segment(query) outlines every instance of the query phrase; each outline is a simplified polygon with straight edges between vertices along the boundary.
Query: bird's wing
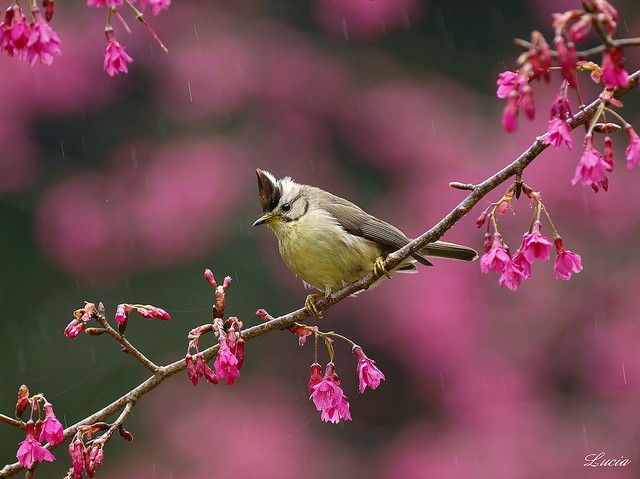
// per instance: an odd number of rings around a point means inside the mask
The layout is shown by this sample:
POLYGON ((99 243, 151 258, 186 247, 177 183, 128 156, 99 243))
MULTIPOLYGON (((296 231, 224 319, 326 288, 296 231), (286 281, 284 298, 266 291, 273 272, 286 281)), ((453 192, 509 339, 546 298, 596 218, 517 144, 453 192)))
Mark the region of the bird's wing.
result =
MULTIPOLYGON (((332 195, 331 199, 323 204, 323 208, 333 216, 338 222, 348 233, 362 237, 388 247, 394 251, 401 248, 410 242, 409 238, 397 228, 367 213, 354 204, 337 196, 332 195)), ((428 260, 418 253, 414 253, 412 256, 421 263, 427 265, 432 265, 428 260)))

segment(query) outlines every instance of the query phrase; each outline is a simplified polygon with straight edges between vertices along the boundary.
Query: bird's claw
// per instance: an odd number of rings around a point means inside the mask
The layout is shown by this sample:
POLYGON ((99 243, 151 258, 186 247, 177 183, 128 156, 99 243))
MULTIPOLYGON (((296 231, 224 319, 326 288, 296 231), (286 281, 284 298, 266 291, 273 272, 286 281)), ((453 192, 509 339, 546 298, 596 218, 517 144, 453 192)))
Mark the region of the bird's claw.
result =
POLYGON ((380 277, 384 274, 387 278, 391 278, 391 276, 384 266, 384 259, 381 257, 377 257, 374 263, 374 267, 373 270, 374 274, 380 277))
POLYGON ((308 295, 305 301, 305 308, 310 315, 318 319, 322 319, 323 317, 322 311, 319 310, 315 304, 315 300, 325 296, 321 293, 312 294, 308 295))

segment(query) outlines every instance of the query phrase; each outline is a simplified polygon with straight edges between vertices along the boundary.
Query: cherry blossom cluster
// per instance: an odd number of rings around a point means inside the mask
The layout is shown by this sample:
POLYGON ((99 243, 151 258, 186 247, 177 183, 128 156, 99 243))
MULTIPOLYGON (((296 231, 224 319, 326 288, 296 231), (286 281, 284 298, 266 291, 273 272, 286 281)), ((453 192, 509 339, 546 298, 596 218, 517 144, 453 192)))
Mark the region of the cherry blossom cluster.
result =
POLYGON ((484 253, 479 262, 483 273, 495 272, 500 274, 499 282, 500 286, 505 286, 513 291, 517 290, 521 282, 531 276, 533 262, 549 260, 552 246, 555 246, 556 254, 554 265, 554 275, 555 279, 569 280, 573 273, 579 273, 582 269, 581 257, 577 254, 564 248, 563 241, 552 222, 549 214, 541 199, 541 194, 522 182, 518 180, 510 186, 505 194, 498 202, 491 205, 481 214, 476 223, 480 229, 486 222, 487 228, 484 244, 484 253), (533 215, 529 229, 524 235, 520 246, 513 256, 499 229, 497 214, 501 214, 512 208, 512 200, 519 197, 522 192, 534 203, 533 215), (541 213, 543 213, 553 233, 553 242, 541 233, 541 213))
POLYGON ((132 441, 134 436, 122 426, 124 415, 122 415, 112 425, 104 422, 99 422, 89 425, 83 425, 79 426, 75 435, 69 445, 68 452, 72 462, 72 466, 68 471, 64 479, 82 479, 84 473, 90 478, 93 478, 97 469, 102 463, 104 459, 104 447, 109 441, 116 430, 118 430, 120 436, 127 441, 132 441), (106 431, 98 437, 92 440, 92 436, 102 431, 106 431))
MULTIPOLYGON (((58 35, 49 24, 53 16, 54 8, 54 0, 42 0, 42 10, 35 0, 29 2, 28 18, 17 0, 13 0, 6 12, 0 24, 0 52, 6 52, 10 57, 14 56, 33 65, 39 62, 46 65, 51 65, 55 55, 60 54, 61 41, 58 35)), ((118 18, 127 32, 132 33, 119 11, 120 7, 126 6, 133 12, 135 19, 143 24, 165 52, 169 52, 153 29, 146 21, 142 12, 148 5, 152 14, 156 17, 161 11, 169 8, 171 0, 140 0, 140 10, 135 6, 136 0, 87 0, 87 6, 107 9, 107 23, 105 30, 107 45, 104 54, 104 70, 111 76, 121 72, 128 73, 128 65, 134 59, 126 53, 125 48, 116 39, 111 22, 113 16, 118 18)))
MULTIPOLYGON (((105 33, 107 42, 107 46, 104 53, 104 69, 111 77, 121 72, 128 73, 128 64, 133 62, 133 58, 125 52, 125 48, 116 39, 114 30, 112 24, 112 16, 116 16, 119 19, 127 33, 132 33, 126 22, 119 12, 120 7, 126 6, 133 12, 135 19, 142 23, 164 51, 168 54, 168 50, 155 32, 145 19, 141 11, 135 6, 136 0, 87 0, 87 5, 99 8, 107 8, 107 24, 105 28, 105 33)), ((155 17, 163 10, 169 8, 171 0, 140 0, 140 9, 144 10, 148 4, 152 13, 155 17)))
POLYGON ((626 88, 630 85, 629 75, 625 68, 623 47, 640 46, 640 39, 617 39, 618 12, 607 0, 586 1, 582 1, 582 8, 554 14, 553 19, 553 50, 539 31, 533 31, 530 42, 516 41, 527 50, 517 59, 519 70, 501 72, 498 79, 497 97, 508 100, 502 114, 502 125, 505 131, 512 132, 517 129, 517 118, 521 108, 529 119, 535 118, 535 108, 531 83, 540 78, 549 83, 552 71, 559 70, 562 76, 561 86, 551 106, 548 130, 542 141, 557 148, 564 146, 571 150, 573 145, 570 135, 571 127, 569 123, 573 116, 568 93, 570 89, 575 90, 582 109, 582 101, 578 79, 578 72, 587 72, 594 83, 603 85, 600 109, 588 120, 582 155, 571 182, 590 186, 597 192, 600 188, 608 190, 608 175, 614 168, 613 141, 609 135, 621 129, 619 125, 610 121, 609 117, 621 123, 627 133, 629 141, 626 151, 627 168, 631 169, 640 162, 640 139, 631 124, 610 107, 623 107, 622 102, 612 97, 615 88, 626 88), (599 37, 601 46, 582 51, 577 50, 576 44, 587 39, 591 36, 599 37), (595 133, 605 134, 603 154, 595 148, 595 133), (601 53, 601 64, 587 59, 601 53))
MULTIPOLYGON (((361 347, 342 335, 332 332, 320 332, 317 327, 296 323, 288 329, 298 336, 299 345, 304 345, 308 336, 314 334, 314 360, 311 366, 311 373, 308 383, 310 397, 317 409, 321 414, 321 419, 326 422, 338 423, 342 420, 351 420, 350 406, 348 399, 340 385, 340 380, 334 362, 333 338, 344 340, 350 345, 357 361, 356 368, 359 380, 359 392, 363 394, 367 386, 375 390, 385 378, 384 374, 375 366, 375 361, 367 357, 361 347), (322 338, 328 351, 329 360, 323 375, 321 366, 318 360, 318 338, 322 338)), ((261 318, 265 320, 273 319, 265 310, 261 309, 255 313, 261 318)))
POLYGON ((16 456, 21 466, 31 470, 38 462, 55 460, 53 454, 42 445, 45 441, 52 447, 64 441, 64 428, 54 413, 52 404, 40 393, 29 397, 29 388, 23 384, 19 389, 15 412, 16 418, 21 418, 29 407, 30 413, 28 421, 24 424, 26 431, 25 441, 20 442, 16 456))
POLYGON ((127 325, 130 312, 135 310, 139 315, 146 319, 157 318, 166 321, 171 319, 169 314, 164 309, 151 305, 146 305, 122 303, 117 306, 115 317, 116 324, 118 325, 118 329, 121 334, 124 334, 127 325))
POLYGON ((19 2, 13 1, 7 9, 0 25, 0 52, 5 52, 11 57, 16 57, 33 65, 39 63, 51 65, 55 55, 60 54, 60 39, 58 35, 51 27, 49 23, 53 15, 54 0, 42 0, 42 6, 44 14, 36 2, 31 2, 27 18, 19 2))
POLYGON ((189 342, 186 356, 187 374, 193 385, 197 386, 200 378, 204 377, 207 382, 217 385, 222 377, 226 380, 227 385, 232 386, 236 380, 244 363, 245 342, 242 336, 242 322, 235 317, 229 317, 225 322, 224 317, 226 299, 225 295, 231 283, 231 278, 226 276, 222 285, 218 285, 211 270, 207 268, 203 276, 215 291, 215 302, 212 308, 213 322, 199 326, 191 330, 188 336, 189 342), (217 336, 219 347, 213 369, 208 365, 199 349, 201 335, 212 332, 217 336))
MULTIPOLYGON (((97 320, 104 317, 104 307, 101 302, 97 307, 94 303, 86 302, 84 308, 78 309, 73 313, 74 317, 64 330, 64 334, 70 339, 77 337, 81 332, 85 331, 91 335, 99 335, 107 331, 103 328, 87 328, 88 322, 93 319, 97 320)), ((136 310, 140 316, 146 319, 157 318, 163 320, 171 320, 170 315, 163 309, 152 305, 130 304, 125 303, 118 305, 115 316, 115 320, 120 334, 124 334, 127 324, 130 311, 136 310)))

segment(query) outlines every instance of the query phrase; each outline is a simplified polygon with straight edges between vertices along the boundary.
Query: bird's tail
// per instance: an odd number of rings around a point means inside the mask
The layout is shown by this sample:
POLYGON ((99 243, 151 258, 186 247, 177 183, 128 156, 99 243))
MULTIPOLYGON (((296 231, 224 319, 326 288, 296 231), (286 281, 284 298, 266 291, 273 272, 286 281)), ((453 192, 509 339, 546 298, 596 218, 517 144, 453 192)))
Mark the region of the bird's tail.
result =
POLYGON ((477 252, 472 248, 452 243, 441 241, 436 241, 431 243, 430 243, 419 251, 420 255, 425 256, 437 257, 467 261, 472 261, 478 258, 477 252))

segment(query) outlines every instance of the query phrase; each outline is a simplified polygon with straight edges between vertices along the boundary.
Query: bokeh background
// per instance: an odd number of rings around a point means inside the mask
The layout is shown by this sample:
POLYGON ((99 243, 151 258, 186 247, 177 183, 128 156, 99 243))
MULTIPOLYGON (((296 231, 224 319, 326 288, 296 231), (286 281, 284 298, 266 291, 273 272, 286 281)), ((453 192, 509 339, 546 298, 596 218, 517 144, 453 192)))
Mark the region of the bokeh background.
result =
MULTIPOLYGON (((172 53, 166 55, 128 14, 132 36, 115 23, 116 35, 135 59, 128 74, 109 79, 102 70, 104 14, 79 2, 57 2, 53 25, 61 36, 63 53, 50 68, 0 59, 0 409, 11 415, 19 385, 47 394, 61 420, 71 424, 112 401, 146 378, 148 373, 106 337, 66 339, 61 332, 84 300, 103 301, 111 314, 119 302, 151 303, 167 309, 173 317, 169 323, 132 319, 126 334, 157 364, 184 357, 187 331, 208 320, 212 292, 201 276, 205 267, 234 279, 226 309, 249 326, 258 323, 254 311, 263 307, 275 316, 300 307, 307 292, 281 262, 272 233, 249 226, 260 213, 254 169, 260 167, 343 195, 416 237, 465 197, 447 186, 449 181, 478 182, 509 162, 546 129, 548 109, 557 85, 537 86, 537 120, 522 121, 516 134, 506 135, 500 129, 501 102, 494 97, 497 73, 513 67, 518 53, 510 40, 538 28, 551 40, 550 13, 578 5, 570 1, 321 0, 179 1, 151 22, 172 53)), ((547 151, 526 171, 524 180, 540 192, 568 248, 582 254, 584 271, 567 282, 554 281, 551 262, 534 265, 534 275, 515 293, 499 288, 496 275, 480 275, 479 265, 440 261, 416 275, 402 275, 331 309, 319 325, 354 339, 388 377, 379 389, 358 395, 354 359, 346 345, 337 344, 336 363, 354 420, 336 425, 323 423, 308 398, 307 381, 314 350, 285 331, 247 343, 247 361, 236 386, 191 385, 185 374, 173 378, 139 402, 126 426, 136 437, 132 445, 114 437, 98 477, 143 478, 398 478, 631 478, 640 475, 640 329, 638 283, 640 229, 639 172, 624 169, 625 135, 615 136, 617 165, 605 194, 569 184, 579 157, 580 134, 575 132, 575 151, 547 151), (628 467, 585 469, 584 455, 598 453, 632 459, 628 467)), ((530 206, 523 200, 501 220, 506 241, 515 249, 530 221, 530 206)), ((482 249, 483 233, 473 226, 482 204, 444 237, 482 249)), ((619 0, 622 34, 640 35, 640 9, 636 2, 619 0)), ((13 462, 22 433, 0 425, 0 463, 13 462)), ((64 448, 58 448, 56 464, 40 468, 42 477, 61 477, 70 464, 64 448)), ((639 122, 637 90, 624 99, 627 120, 639 122)), ((628 52, 629 71, 638 68, 640 55, 628 52)))

